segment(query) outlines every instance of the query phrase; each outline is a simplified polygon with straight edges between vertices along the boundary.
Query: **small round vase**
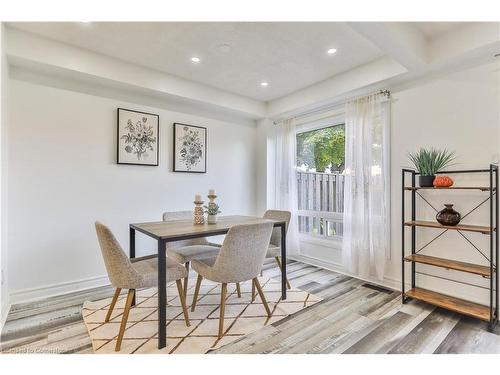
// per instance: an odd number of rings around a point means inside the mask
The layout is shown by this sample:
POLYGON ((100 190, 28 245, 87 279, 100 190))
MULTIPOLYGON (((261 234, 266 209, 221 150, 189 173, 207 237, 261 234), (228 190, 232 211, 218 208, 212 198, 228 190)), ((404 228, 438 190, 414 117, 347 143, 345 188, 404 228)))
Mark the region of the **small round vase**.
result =
POLYGON ((430 176, 425 176, 421 175, 420 177, 419 175, 419 186, 422 187, 433 187, 433 184, 435 177, 434 175, 430 176))
POLYGON ((461 218, 461 214, 453 209, 453 204, 445 204, 445 208, 439 212, 436 216, 436 220, 441 224, 447 226, 455 226, 460 223, 461 218))
POLYGON ((217 222, 217 215, 209 215, 208 214, 207 219, 208 224, 216 224, 217 222))

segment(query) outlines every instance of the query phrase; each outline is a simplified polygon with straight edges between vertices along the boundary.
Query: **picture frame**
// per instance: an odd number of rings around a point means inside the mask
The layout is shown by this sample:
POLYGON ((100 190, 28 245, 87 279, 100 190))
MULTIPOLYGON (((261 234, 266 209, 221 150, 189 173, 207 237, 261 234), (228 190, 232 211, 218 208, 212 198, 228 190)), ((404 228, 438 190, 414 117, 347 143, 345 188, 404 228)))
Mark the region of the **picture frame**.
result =
POLYGON ((121 108, 117 108, 117 164, 159 166, 159 115, 145 112, 121 108))
POLYGON ((207 165, 207 127, 198 126, 180 123, 173 123, 173 172, 200 173, 206 173, 207 165))

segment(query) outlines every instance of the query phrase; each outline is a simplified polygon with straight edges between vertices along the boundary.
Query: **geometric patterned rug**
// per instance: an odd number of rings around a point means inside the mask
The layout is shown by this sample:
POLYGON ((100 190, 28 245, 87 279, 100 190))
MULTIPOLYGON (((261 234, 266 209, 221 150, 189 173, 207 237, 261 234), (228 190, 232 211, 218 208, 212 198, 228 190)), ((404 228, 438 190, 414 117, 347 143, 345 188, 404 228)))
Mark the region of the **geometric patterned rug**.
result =
POLYGON ((273 315, 269 320, 258 295, 252 304, 251 299, 251 281, 241 283, 241 298, 237 297, 235 284, 228 284, 225 313, 224 336, 219 340, 217 336, 219 319, 220 285, 204 279, 202 283, 195 312, 190 311, 196 279, 190 279, 187 300, 189 315, 191 326, 186 328, 175 283, 167 285, 167 347, 157 350, 157 289, 153 288, 137 290, 136 306, 131 309, 120 352, 114 351, 124 306, 126 294, 120 296, 109 322, 103 322, 112 298, 84 303, 82 310, 83 319, 89 332, 94 353, 113 354, 176 353, 203 354, 220 347, 318 302, 321 298, 294 288, 287 291, 287 299, 281 302, 281 285, 280 281, 260 276, 259 280, 273 315))

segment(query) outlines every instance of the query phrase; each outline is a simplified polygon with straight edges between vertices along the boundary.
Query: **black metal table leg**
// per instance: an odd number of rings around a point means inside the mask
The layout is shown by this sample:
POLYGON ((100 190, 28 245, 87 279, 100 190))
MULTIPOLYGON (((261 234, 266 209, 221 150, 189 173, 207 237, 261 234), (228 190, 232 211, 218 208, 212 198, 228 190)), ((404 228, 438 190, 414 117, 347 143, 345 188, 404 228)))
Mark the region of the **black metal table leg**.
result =
MULTIPOLYGON (((134 229, 130 227, 129 230, 129 255, 130 259, 134 259, 135 257, 135 229, 134 229)), ((136 294, 135 292, 133 298, 132 302, 132 306, 135 306, 136 304, 136 294)))
POLYGON ((166 289, 166 261, 165 240, 158 240, 158 317, 158 349, 166 348, 166 306, 167 302, 166 289))
POLYGON ((282 285, 282 300, 286 300, 287 296, 287 292, 286 294, 287 289, 286 282, 287 278, 286 273, 287 262, 286 257, 286 225, 287 224, 283 223, 279 226, 281 226, 281 253, 282 273, 281 277, 282 285))

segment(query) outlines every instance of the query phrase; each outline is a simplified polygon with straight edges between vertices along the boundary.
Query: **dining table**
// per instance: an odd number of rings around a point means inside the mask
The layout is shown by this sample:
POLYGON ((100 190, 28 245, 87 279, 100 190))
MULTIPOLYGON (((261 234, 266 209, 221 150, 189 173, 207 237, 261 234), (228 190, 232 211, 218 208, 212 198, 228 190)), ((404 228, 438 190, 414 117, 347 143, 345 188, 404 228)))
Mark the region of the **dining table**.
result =
POLYGON ((163 349, 166 345, 167 337, 166 326, 167 328, 166 316, 167 302, 166 247, 167 243, 176 241, 220 235, 224 235, 233 227, 239 225, 259 224, 265 222, 273 222, 273 226, 281 229, 281 256, 282 260, 281 275, 281 299, 286 300, 286 222, 249 216, 232 215, 234 216, 220 216, 215 224, 210 224, 206 223, 200 224, 195 224, 193 220, 178 220, 137 223, 129 225, 129 255, 132 260, 136 255, 136 231, 157 240, 158 282, 158 349, 163 349))

